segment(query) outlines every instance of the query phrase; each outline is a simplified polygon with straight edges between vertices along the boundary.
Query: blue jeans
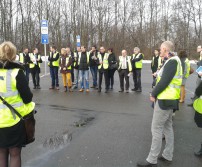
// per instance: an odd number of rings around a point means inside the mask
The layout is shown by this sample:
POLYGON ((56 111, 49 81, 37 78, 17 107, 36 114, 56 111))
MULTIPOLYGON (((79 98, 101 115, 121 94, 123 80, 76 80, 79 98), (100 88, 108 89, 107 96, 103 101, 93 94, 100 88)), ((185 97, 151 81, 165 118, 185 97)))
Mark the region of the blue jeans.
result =
POLYGON ((29 67, 25 67, 25 74, 27 82, 29 83, 29 75, 30 71, 29 67))
POLYGON ((79 77, 79 70, 78 69, 74 69, 75 79, 76 87, 78 87, 79 77))
POLYGON ((80 78, 79 76, 80 79, 79 79, 81 83, 81 89, 84 89, 84 79, 85 81, 86 85, 85 83, 86 89, 89 89, 89 70, 79 70, 79 74, 80 78))
POLYGON ((97 86, 97 76, 98 66, 94 66, 90 67, 90 68, 93 80, 93 86, 97 86))
POLYGON ((52 85, 50 86, 54 87, 57 86, 55 87, 59 87, 59 83, 58 72, 59 67, 50 67, 50 72, 52 83, 52 85))

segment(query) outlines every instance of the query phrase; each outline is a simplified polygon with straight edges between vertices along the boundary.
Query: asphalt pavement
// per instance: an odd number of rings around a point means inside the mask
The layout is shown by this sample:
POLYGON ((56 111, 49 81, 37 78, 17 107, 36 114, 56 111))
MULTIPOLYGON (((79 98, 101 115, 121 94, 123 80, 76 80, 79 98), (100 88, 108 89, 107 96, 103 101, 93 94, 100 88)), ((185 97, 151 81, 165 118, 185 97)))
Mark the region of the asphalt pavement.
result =
MULTIPOLYGON (((119 80, 117 71, 115 74, 115 85, 113 90, 108 93, 104 93, 104 89, 100 94, 96 90, 90 89, 89 93, 84 92, 80 93, 77 89, 73 92, 63 92, 62 79, 60 74, 60 90, 49 90, 51 81, 49 75, 43 76, 44 70, 42 68, 41 81, 41 90, 33 90, 34 97, 33 100, 36 104, 36 108, 38 112, 36 115, 36 141, 22 149, 22 159, 23 167, 135 167, 138 160, 144 160, 147 156, 149 152, 151 144, 151 124, 153 111, 149 98, 149 94, 152 90, 151 86, 152 78, 149 64, 144 64, 142 72, 142 92, 140 93, 130 91, 129 93, 119 93, 119 80)), ((202 167, 202 158, 198 158, 193 155, 194 151, 199 149, 200 144, 202 141, 202 130, 196 127, 194 120, 194 110, 186 105, 191 102, 190 98, 192 97, 195 88, 196 74, 194 74, 188 78, 186 87, 187 91, 185 104, 180 104, 180 111, 177 111, 174 120, 175 146, 173 162, 169 165, 164 163, 159 162, 159 166, 180 167, 202 167)), ((130 89, 133 88, 133 80, 131 75, 130 80, 130 89)), ((32 82, 30 82, 30 88, 33 88, 32 82)), ((90 86, 92 83, 92 79, 90 76, 90 86)), ((162 144, 164 148, 165 140, 162 144)))

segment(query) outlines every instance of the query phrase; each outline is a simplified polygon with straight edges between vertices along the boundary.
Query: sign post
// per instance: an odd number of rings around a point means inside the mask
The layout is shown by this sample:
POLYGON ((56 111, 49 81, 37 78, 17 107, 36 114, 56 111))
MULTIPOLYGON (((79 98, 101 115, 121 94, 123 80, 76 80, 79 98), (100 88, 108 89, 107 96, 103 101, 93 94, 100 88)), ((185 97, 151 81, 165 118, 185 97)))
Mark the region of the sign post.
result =
POLYGON ((80 35, 78 35, 77 37, 76 35, 77 43, 77 47, 81 47, 81 42, 80 35))
POLYGON ((45 75, 47 75, 47 62, 46 55, 47 57, 46 52, 46 44, 50 43, 49 42, 48 31, 48 20, 41 20, 41 43, 44 44, 44 48, 45 60, 45 75))

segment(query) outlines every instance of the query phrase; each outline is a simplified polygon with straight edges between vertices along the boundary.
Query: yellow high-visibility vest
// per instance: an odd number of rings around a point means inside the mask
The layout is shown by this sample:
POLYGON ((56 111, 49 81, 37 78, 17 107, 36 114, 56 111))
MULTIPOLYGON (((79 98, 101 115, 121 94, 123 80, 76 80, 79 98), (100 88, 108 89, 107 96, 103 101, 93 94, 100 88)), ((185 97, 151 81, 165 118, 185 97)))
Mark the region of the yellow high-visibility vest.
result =
MULTIPOLYGON (((162 62, 162 59, 159 55, 158 60, 158 65, 157 69, 161 66, 162 62)), ((155 57, 153 57, 152 60, 152 66, 154 66, 154 61, 155 57)))
MULTIPOLYGON (((29 57, 30 55, 30 59, 31 61, 36 59, 34 54, 32 53, 30 53, 29 57)), ((30 69, 31 68, 34 68, 36 64, 35 65, 36 61, 35 63, 33 62, 29 64, 30 69)), ((42 63, 38 63, 39 68, 40 68, 40 64, 42 63)), ((40 54, 39 56, 38 54, 38 58, 41 58, 40 54)))
MULTIPOLYGON (((135 68, 140 68, 141 69, 143 65, 142 61, 144 60, 142 59, 139 61, 135 62, 135 68)), ((144 56, 145 55, 141 53, 138 53, 137 57, 135 54, 133 54, 133 60, 135 57, 136 56, 136 58, 139 58, 141 54, 142 54, 143 58, 144 56)))
POLYGON ((108 53, 105 53, 103 60, 102 61, 102 56, 99 52, 98 56, 99 62, 101 62, 103 63, 99 65, 98 68, 99 69, 101 69, 103 65, 103 70, 104 69, 108 69, 109 65, 108 59, 109 55, 108 53))
MULTIPOLYGON (((21 116, 24 116, 30 113, 34 110, 35 104, 34 102, 31 102, 27 104, 24 104, 22 99, 16 87, 16 77, 19 71, 19 69, 13 69, 9 70, 5 69, 0 69, 0 93, 1 96, 20 113, 21 116)), ((20 120, 20 118, 13 113, 7 106, 3 104, 1 100, 0 101, 0 128, 4 128, 13 126, 19 122, 20 120)))
MULTIPOLYGON (((52 62, 52 66, 59 67, 59 59, 60 61, 59 57, 57 60, 52 62)), ((58 54, 60 53, 56 51, 53 55, 53 58, 56 58, 57 54, 58 54)), ((53 52, 50 52, 50 56, 52 53, 53 52)), ((50 65, 50 62, 47 64, 50 65)))
POLYGON ((20 53, 19 58, 19 62, 24 64, 25 62, 23 53, 20 53))
POLYGON ((202 96, 200 96, 200 97, 195 100, 194 99, 193 107, 197 113, 198 112, 200 114, 202 114, 202 96))
POLYGON ((158 73, 157 80, 157 85, 158 83, 161 79, 164 69, 165 65, 171 60, 173 60, 173 59, 177 61, 177 69, 175 75, 170 83, 165 90, 162 91, 157 97, 158 99, 167 100, 165 99, 170 100, 176 100, 180 98, 180 90, 182 82, 182 73, 183 75, 182 69, 181 62, 178 56, 174 56, 167 60, 163 67, 161 69, 158 73))
MULTIPOLYGON (((131 58, 130 56, 127 56, 126 59, 128 65, 128 69, 130 73, 132 71, 131 58)), ((118 69, 122 69, 121 68, 123 61, 123 56, 119 56, 119 65, 118 69)))
POLYGON ((185 68, 186 74, 184 74, 185 78, 188 78, 190 74, 190 70, 191 68, 190 63, 188 58, 186 58, 185 63, 185 68))

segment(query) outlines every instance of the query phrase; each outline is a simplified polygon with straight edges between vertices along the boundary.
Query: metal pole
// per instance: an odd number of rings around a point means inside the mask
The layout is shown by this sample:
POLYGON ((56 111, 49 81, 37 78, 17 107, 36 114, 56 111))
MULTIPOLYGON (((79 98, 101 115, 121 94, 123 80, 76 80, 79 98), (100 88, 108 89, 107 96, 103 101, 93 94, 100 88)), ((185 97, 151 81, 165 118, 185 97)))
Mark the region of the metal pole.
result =
POLYGON ((44 48, 45 58, 45 75, 47 75, 47 65, 46 52, 46 44, 44 44, 44 48))

